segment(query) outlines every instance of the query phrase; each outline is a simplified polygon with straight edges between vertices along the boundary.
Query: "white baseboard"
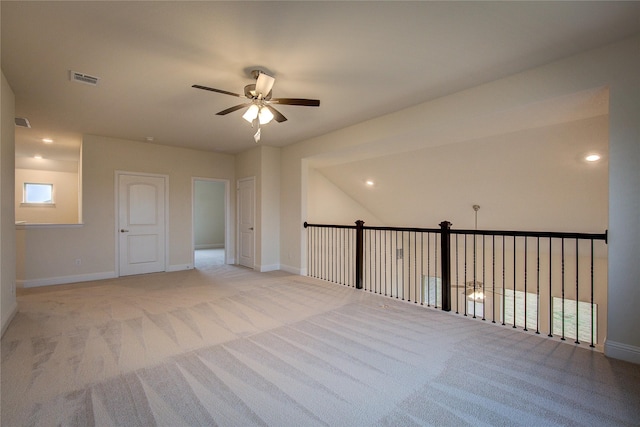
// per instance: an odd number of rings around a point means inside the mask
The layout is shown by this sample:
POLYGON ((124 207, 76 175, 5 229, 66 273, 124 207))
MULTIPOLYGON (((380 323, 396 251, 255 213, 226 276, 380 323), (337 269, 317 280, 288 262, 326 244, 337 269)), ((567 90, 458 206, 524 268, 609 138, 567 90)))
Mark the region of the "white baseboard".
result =
POLYGON ((6 317, 2 319, 2 324, 0 336, 3 336, 8 327, 18 311, 18 306, 16 301, 15 300, 11 307, 7 316, 3 316, 6 317))
POLYGON ((255 269, 260 272, 264 272, 275 271, 280 270, 280 265, 278 264, 274 264, 270 265, 256 266, 256 268, 255 269))
POLYGON ((167 269, 166 271, 169 272, 181 271, 185 270, 189 270, 194 268, 194 266, 190 264, 179 264, 177 265, 170 265, 167 269))
POLYGON ((286 265, 280 265, 280 270, 293 274, 298 275, 302 275, 303 270, 297 267, 290 266, 286 265))
POLYGON ((604 352, 607 357, 618 359, 626 361, 637 364, 640 364, 640 347, 635 346, 623 343, 615 342, 610 340, 606 340, 604 347, 604 352))
POLYGON ((107 272, 86 274, 78 275, 64 276, 26 280, 16 280, 17 285, 26 288, 46 286, 66 284, 91 281, 116 278, 117 276, 113 270, 112 272, 107 272))
POLYGON ((225 248, 225 244, 223 243, 219 243, 221 244, 210 244, 196 245, 194 246, 196 250, 201 249, 223 249, 225 248))

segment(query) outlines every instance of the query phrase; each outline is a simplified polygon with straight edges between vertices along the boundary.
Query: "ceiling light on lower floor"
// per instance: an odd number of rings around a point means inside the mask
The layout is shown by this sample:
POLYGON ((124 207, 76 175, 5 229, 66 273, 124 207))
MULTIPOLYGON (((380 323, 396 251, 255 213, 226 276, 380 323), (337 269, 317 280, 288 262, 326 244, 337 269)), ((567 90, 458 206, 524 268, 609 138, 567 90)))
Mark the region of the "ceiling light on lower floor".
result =
POLYGON ((585 158, 586 161, 591 162, 595 162, 601 159, 601 157, 600 155, 596 153, 594 153, 587 155, 585 158))
POLYGON ((42 141, 43 143, 48 144, 52 144, 54 142, 53 139, 49 138, 43 138, 42 141))
POLYGON ((43 158, 41 155, 37 154, 33 157, 36 159, 40 159, 39 160, 43 158))
POLYGON ((374 186, 374 181, 370 180, 367 180, 366 183, 366 185, 372 187, 370 186, 374 186))

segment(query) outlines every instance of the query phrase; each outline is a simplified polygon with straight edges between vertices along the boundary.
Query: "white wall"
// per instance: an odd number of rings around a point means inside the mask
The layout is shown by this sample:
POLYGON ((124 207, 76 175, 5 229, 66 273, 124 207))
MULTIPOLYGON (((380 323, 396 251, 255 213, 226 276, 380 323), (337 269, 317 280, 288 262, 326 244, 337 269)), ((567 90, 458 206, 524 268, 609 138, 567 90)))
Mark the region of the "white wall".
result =
MULTIPOLYGON (((640 72, 640 35, 624 41, 568 58, 500 80, 461 92, 287 147, 282 149, 281 260, 290 252, 294 256, 287 260, 287 270, 304 271, 305 236, 299 225, 307 219, 307 173, 309 165, 317 158, 332 159, 361 153, 363 157, 374 157, 377 153, 391 150, 403 151, 461 141, 466 132, 466 140, 487 136, 486 125, 526 106, 552 99, 608 86, 610 90, 609 107, 609 279, 608 343, 604 345, 606 354, 640 363, 640 331, 634 326, 640 323, 638 278, 640 274, 640 251, 638 240, 640 229, 637 213, 640 206, 640 171, 639 165, 640 137, 640 72)), ((397 165, 399 171, 403 165, 397 165)))
POLYGON ((194 244, 195 249, 216 248, 224 248, 225 242, 225 217, 226 213, 225 190, 226 185, 224 182, 214 181, 196 180, 194 186, 195 197, 194 204, 195 205, 194 244))
POLYGON ((15 171, 15 190, 16 198, 15 203, 16 221, 23 221, 29 223, 46 223, 73 224, 79 222, 78 197, 78 173, 54 171, 26 169, 21 169, 17 168, 15 171), (22 206, 24 182, 31 183, 46 183, 53 184, 54 192, 54 202, 55 206, 47 207, 22 206))
MULTIPOLYGON (((20 231, 21 237, 18 265, 22 265, 18 280, 26 286, 35 286, 105 278, 117 276, 116 248, 115 171, 138 172, 169 175, 169 219, 168 224, 169 258, 168 271, 192 268, 193 245, 192 236, 192 177, 225 179, 233 182, 235 178, 233 156, 118 139, 86 135, 83 142, 83 225, 72 227, 26 227, 20 231), (81 258, 82 262, 78 266, 74 260, 81 258)), ((235 227, 235 211, 231 210, 231 227, 235 227)), ((227 242, 233 251, 235 242, 227 242)))
POLYGON ((17 310, 15 290, 16 274, 16 258, 15 254, 16 240, 14 203, 15 199, 14 190, 15 145, 14 138, 15 97, 3 73, 2 74, 0 93, 1 102, 0 117, 0 209, 2 213, 0 225, 0 313, 2 334, 6 329, 17 310))

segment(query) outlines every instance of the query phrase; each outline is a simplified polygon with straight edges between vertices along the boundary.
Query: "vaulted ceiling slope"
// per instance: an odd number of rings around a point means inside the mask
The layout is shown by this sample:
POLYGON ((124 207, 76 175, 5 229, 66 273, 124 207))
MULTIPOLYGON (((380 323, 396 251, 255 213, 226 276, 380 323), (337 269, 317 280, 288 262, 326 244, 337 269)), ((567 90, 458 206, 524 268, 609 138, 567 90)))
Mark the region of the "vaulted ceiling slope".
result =
POLYGON ((283 146, 320 135, 631 36, 639 31, 640 2, 190 2, 2 1, 1 6, 1 67, 16 96, 16 116, 29 118, 32 129, 17 128, 17 156, 28 156, 44 136, 57 140, 50 150, 67 150, 63 157, 77 149, 83 133, 143 141, 152 136, 155 143, 230 153, 237 153, 254 146, 252 126, 241 119, 241 111, 220 117, 214 114, 237 103, 237 98, 190 88, 195 83, 239 93, 251 82, 249 71, 259 66, 276 76, 275 96, 321 99, 320 108, 280 107, 289 121, 267 125, 262 132, 262 145, 283 146), (97 87, 70 82, 70 69, 101 78, 97 87))

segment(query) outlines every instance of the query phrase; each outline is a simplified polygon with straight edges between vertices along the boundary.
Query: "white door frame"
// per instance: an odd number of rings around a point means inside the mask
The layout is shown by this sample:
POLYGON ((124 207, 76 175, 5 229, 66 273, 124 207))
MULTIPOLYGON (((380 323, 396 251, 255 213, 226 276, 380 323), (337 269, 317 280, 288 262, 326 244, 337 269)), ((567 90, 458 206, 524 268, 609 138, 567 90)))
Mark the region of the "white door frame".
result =
POLYGON ((255 232, 256 214, 256 199, 255 176, 241 178, 236 181, 237 188, 236 192, 237 218, 237 226, 236 263, 240 265, 241 247, 242 244, 241 239, 241 211, 240 190, 239 192, 241 182, 251 181, 253 184, 253 198, 252 202, 253 208, 253 216, 252 220, 253 226, 253 244, 252 242, 253 252, 252 256, 253 264, 251 268, 255 269, 256 265, 256 236, 255 232))
POLYGON ((165 237, 164 241, 165 267, 165 271, 169 270, 169 221, 169 175, 163 174, 158 174, 139 172, 135 172, 116 170, 115 173, 114 193, 115 199, 114 236, 115 246, 115 268, 116 276, 120 278, 120 254, 119 241, 120 237, 119 220, 120 207, 119 194, 119 180, 121 175, 127 175, 148 177, 163 178, 165 182, 164 195, 164 219, 165 217, 164 228, 165 237))
POLYGON ((192 225, 191 242, 192 254, 191 265, 195 267, 195 258, 194 254, 195 240, 195 185, 196 181, 220 182, 225 184, 225 194, 224 196, 225 202, 225 264, 233 263, 234 259, 231 251, 234 245, 232 245, 232 237, 230 207, 230 181, 226 179, 220 179, 200 177, 192 177, 192 225))

